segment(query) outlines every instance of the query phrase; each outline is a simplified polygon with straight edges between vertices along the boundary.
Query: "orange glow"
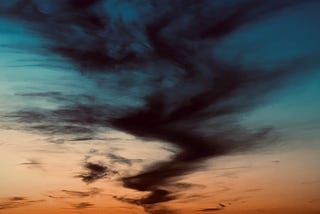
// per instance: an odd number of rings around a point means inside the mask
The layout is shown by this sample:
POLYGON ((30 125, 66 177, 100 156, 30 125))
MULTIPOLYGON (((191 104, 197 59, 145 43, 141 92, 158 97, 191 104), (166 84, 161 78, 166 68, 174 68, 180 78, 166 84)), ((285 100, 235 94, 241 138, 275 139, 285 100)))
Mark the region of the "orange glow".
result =
MULTIPOLYGON (((89 142, 79 143, 67 142, 63 145, 43 143, 45 139, 36 135, 15 131, 1 131, 2 140, 0 153, 1 169, 0 213, 12 214, 39 213, 86 213, 90 214, 103 213, 145 213, 142 207, 120 201, 114 197, 137 198, 149 193, 141 193, 124 188, 116 175, 99 180, 91 184, 85 184, 76 175, 83 170, 81 164, 88 151, 95 149, 101 151, 110 149, 116 145, 121 145, 128 151, 121 151, 132 155, 145 152, 129 147, 128 142, 120 139, 108 144, 89 142)), ((296 149, 256 154, 242 154, 218 158, 207 161, 206 168, 181 179, 180 184, 192 184, 188 189, 177 191, 178 199, 163 204, 163 206, 186 214, 197 213, 210 213, 214 211, 225 214, 248 213, 286 213, 299 214, 320 212, 320 197, 319 193, 320 185, 320 173, 317 169, 318 163, 319 151, 315 150, 298 148, 296 149), (299 159, 295 157, 304 157, 299 159)), ((135 165, 128 167, 123 167, 123 173, 134 173, 147 163, 137 161, 135 165)), ((159 149, 157 143, 150 143, 150 148, 159 149)), ((121 139, 126 139, 132 136, 122 135, 121 139)), ((149 159, 150 154, 146 154, 145 159, 149 159)), ((163 152, 164 157, 170 155, 163 152)), ((120 135, 116 131, 113 135, 120 135)))

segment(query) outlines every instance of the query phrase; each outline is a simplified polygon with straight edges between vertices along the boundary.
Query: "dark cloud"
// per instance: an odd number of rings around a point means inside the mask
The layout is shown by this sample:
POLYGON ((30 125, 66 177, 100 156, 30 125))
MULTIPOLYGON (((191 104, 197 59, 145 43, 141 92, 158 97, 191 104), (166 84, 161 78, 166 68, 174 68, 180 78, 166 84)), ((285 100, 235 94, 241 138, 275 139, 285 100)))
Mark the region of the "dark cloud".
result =
POLYGON ((90 183, 95 182, 95 181, 106 177, 112 175, 116 174, 116 172, 110 169, 102 163, 97 163, 87 162, 84 164, 84 168, 88 171, 86 172, 75 176, 80 178, 86 183, 90 183))
POLYGON ((145 205, 146 204, 156 204, 156 203, 169 201, 174 199, 175 197, 170 195, 171 193, 169 191, 161 189, 157 189, 151 193, 146 197, 139 200, 140 203, 145 205))
POLYGON ((172 194, 168 191, 163 189, 159 189, 157 190, 152 192, 148 195, 147 196, 140 199, 131 199, 120 197, 114 196, 115 199, 125 202, 138 205, 144 205, 142 206, 147 207, 150 205, 158 203, 163 202, 169 201, 174 199, 175 197, 171 195, 172 194))
POLYGON ((8 199, 11 201, 22 201, 27 200, 25 199, 27 198, 23 197, 16 196, 8 199))
POLYGON ((74 204, 72 205, 74 209, 84 209, 91 208, 95 205, 94 204, 87 202, 82 202, 80 203, 74 204))
POLYGON ((217 207, 215 207, 205 208, 198 211, 203 212, 212 212, 219 211, 223 210, 226 206, 225 204, 221 203, 219 203, 217 207))
POLYGON ((105 106, 97 107, 77 104, 76 106, 67 106, 53 111, 42 109, 27 109, 15 112, 16 113, 9 114, 5 117, 16 120, 17 122, 30 124, 26 129, 33 131, 44 133, 50 135, 77 135, 78 137, 73 139, 92 138, 97 131, 99 127, 106 125, 104 119, 104 113, 108 108, 105 106))
POLYGON ((139 199, 134 199, 123 197, 114 196, 114 198, 120 201, 127 203, 143 206, 146 212, 155 214, 158 213, 163 213, 167 214, 176 213, 176 211, 163 207, 155 206, 155 204, 162 203, 176 199, 178 197, 177 192, 196 187, 202 186, 200 185, 195 185, 187 183, 175 183, 168 186, 170 190, 171 191, 164 189, 157 189, 153 191, 144 197, 143 197, 139 199), (175 194, 171 193, 174 192, 175 194))
POLYGON ((82 133, 81 135, 80 133, 78 137, 73 135, 72 135, 69 137, 65 136, 67 135, 61 136, 57 136, 61 138, 56 138, 52 137, 47 139, 47 143, 48 142, 56 144, 64 144, 66 142, 83 142, 96 140, 103 141, 105 141, 109 139, 95 137, 91 134, 93 133, 82 133))
POLYGON ((155 203, 159 203, 169 201, 174 199, 176 197, 169 196, 170 192, 165 190, 159 190, 155 192, 154 192, 147 196, 140 199, 133 199, 124 197, 114 196, 113 197, 117 200, 127 203, 142 206, 147 213, 151 213, 155 214, 159 213, 168 214, 173 214, 178 212, 160 205, 154 206, 155 203))
MULTIPOLYGON (((60 101, 64 106, 54 110, 33 109, 20 111, 8 116, 20 122, 28 123, 30 128, 49 134, 64 134, 94 136, 102 128, 109 127, 123 131, 145 140, 155 140, 171 144, 178 149, 174 157, 147 167, 140 173, 122 178, 123 185, 134 190, 150 192, 144 197, 139 199, 116 198, 123 201, 141 205, 150 213, 161 213, 158 203, 174 200, 176 197, 169 187, 181 177, 201 168, 201 163, 206 159, 257 148, 266 144, 268 137, 272 136, 272 128, 266 127, 251 129, 242 126, 239 120, 243 114, 264 103, 270 94, 281 86, 287 85, 287 79, 306 70, 316 57, 296 57, 279 63, 273 62, 271 67, 255 63, 244 65, 236 60, 228 62, 213 54, 217 46, 230 36, 252 23, 258 23, 265 17, 270 16, 290 6, 304 3, 304 1, 292 0, 277 1, 267 0, 262 2, 253 0, 231 1, 196 1, 192 0, 158 1, 78 1, 69 0, 54 3, 50 1, 22 0, 1 5, 0 11, 3 15, 23 22, 33 33, 46 39, 46 51, 58 55, 73 65, 81 72, 97 82, 102 89, 107 88, 136 101, 137 105, 105 102, 105 91, 92 92, 93 99, 76 102, 67 102, 70 97, 50 92, 42 92, 31 96, 51 96, 60 101), (104 101, 97 104, 92 100, 100 99, 104 101)), ((85 167, 89 172, 77 176, 89 183, 113 173, 105 166, 99 163, 86 162, 85 167)), ((129 164, 128 159, 112 155, 111 160, 129 164)), ((220 207, 203 209, 202 211, 214 211, 220 207)))
POLYGON ((88 137, 78 137, 80 138, 74 138, 69 140, 72 141, 87 141, 94 140, 98 140, 98 138, 88 137))

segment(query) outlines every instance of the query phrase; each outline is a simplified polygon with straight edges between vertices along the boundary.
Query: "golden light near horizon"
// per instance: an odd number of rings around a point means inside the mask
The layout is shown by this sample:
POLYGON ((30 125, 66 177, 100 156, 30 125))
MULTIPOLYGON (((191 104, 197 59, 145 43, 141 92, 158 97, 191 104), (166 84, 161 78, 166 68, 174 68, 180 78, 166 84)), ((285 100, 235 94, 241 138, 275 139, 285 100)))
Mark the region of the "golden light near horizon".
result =
MULTIPOLYGON (((145 164, 150 164, 151 155, 147 153, 143 156, 143 149, 130 148, 131 141, 140 141, 128 135, 109 134, 109 139, 115 139, 110 143, 106 137, 105 143, 90 141, 80 143, 68 142, 61 144, 46 144, 46 137, 20 131, 8 130, 0 133, 4 140, 1 141, 1 148, 0 157, 2 165, 1 170, 1 194, 0 213, 7 213, 18 214, 27 212, 38 213, 48 212, 53 213, 100 213, 106 210, 110 213, 145 213, 138 205, 129 205, 116 199, 115 196, 121 196, 134 199, 149 194, 132 191, 122 187, 118 177, 138 171, 145 164), (98 160, 107 162, 106 156, 110 150, 121 152, 121 156, 131 156, 134 161, 134 154, 141 158, 135 163, 122 169, 121 174, 89 184, 85 184, 75 176, 84 171, 82 166, 83 158, 90 155, 93 151, 101 157, 94 157, 98 160)), ((293 149, 284 149, 274 152, 261 152, 254 154, 240 154, 209 160, 205 169, 181 178, 180 185, 190 187, 186 189, 179 189, 179 185, 171 188, 176 189, 176 194, 184 196, 165 205, 180 210, 184 213, 195 213, 204 210, 218 210, 222 213, 253 213, 264 212, 280 213, 284 211, 292 213, 304 213, 306 208, 311 213, 317 213, 319 202, 320 173, 316 170, 319 157, 319 151, 312 149, 297 147, 293 149), (300 203, 300 209, 295 205, 300 203), (197 203, 193 203, 196 199, 197 203)), ((152 145, 154 154, 161 149, 155 141, 152 145)), ((164 150, 162 158, 168 156, 168 151, 164 150)), ((106 166, 113 167, 114 163, 109 162, 106 166)), ((152 147, 150 146, 147 151, 152 152, 152 147)))

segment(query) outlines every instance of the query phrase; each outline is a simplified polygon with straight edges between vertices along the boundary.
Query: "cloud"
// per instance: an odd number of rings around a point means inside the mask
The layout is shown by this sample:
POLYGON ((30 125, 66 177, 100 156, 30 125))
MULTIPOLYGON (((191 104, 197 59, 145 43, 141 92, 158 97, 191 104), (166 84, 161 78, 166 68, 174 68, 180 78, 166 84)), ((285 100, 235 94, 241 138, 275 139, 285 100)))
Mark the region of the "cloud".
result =
POLYGON ((22 165, 38 165, 42 164, 38 161, 34 159, 29 159, 28 162, 19 163, 22 165))
POLYGON ((74 204, 72 205, 74 209, 84 209, 91 208, 95 205, 94 204, 87 202, 82 202, 80 203, 74 204))
POLYGON ((151 213, 155 214, 159 213, 168 214, 172 214, 177 213, 177 212, 171 209, 167 208, 162 205, 160 205, 154 206, 155 203, 159 203, 169 201, 175 198, 171 196, 168 195, 171 193, 165 190, 158 190, 157 192, 151 193, 153 195, 149 195, 140 199, 133 199, 125 197, 113 196, 113 198, 122 202, 142 206, 147 213, 151 213))
POLYGON ((177 191, 181 191, 193 188, 203 188, 206 186, 199 184, 186 183, 180 182, 176 182, 175 184, 174 182, 170 188, 171 189, 175 189, 177 191))
POLYGON ((55 102, 77 103, 82 102, 94 102, 95 100, 95 98, 93 96, 85 94, 66 94, 61 92, 55 91, 52 91, 48 92, 38 92, 22 93, 18 93, 15 95, 28 98, 36 98, 47 99, 51 100, 55 102))
POLYGON ((35 97, 33 96, 40 97, 59 97, 63 94, 60 92, 36 92, 32 93, 18 93, 15 95, 30 97, 35 97))
POLYGON ((46 197, 53 199, 64 199, 67 197, 53 195, 49 194, 50 195, 46 195, 46 197))
POLYGON ((198 211, 205 212, 209 212, 220 211, 224 208, 219 207, 216 207, 212 208, 205 208, 198 211))
POLYGON ((110 175, 114 175, 116 172, 109 169, 107 166, 103 165, 103 163, 97 163, 87 162, 84 164, 84 168, 88 171, 86 172, 75 176, 81 178, 83 182, 87 183, 91 183, 103 178, 104 178, 110 175))
POLYGON ((16 196, 8 199, 11 201, 22 201, 27 200, 25 199, 27 198, 23 197, 16 196))
POLYGON ((151 209, 152 209, 154 204, 161 203, 165 202, 170 201, 176 198, 175 196, 172 196, 170 192, 166 190, 162 189, 157 189, 159 190, 154 191, 148 195, 140 199, 131 199, 123 197, 114 196, 114 198, 120 201, 132 204, 139 205, 143 206, 145 209, 147 211, 151 209))
MULTIPOLYGON (((66 106, 53 110, 41 109, 37 108, 37 109, 32 108, 28 109, 25 109, 8 114, 3 117, 13 120, 21 124, 29 124, 25 129, 38 133, 42 133, 53 136, 57 135, 70 136, 78 136, 72 139, 75 140, 89 140, 94 138, 97 133, 101 131, 100 127, 102 127, 106 130, 107 121, 105 119, 105 115, 110 114, 111 109, 115 114, 118 110, 109 108, 108 105, 97 105, 97 106, 87 103, 83 105, 79 103, 75 104, 67 105, 67 102, 62 102, 66 106)), ((70 98, 66 97, 64 98, 67 100, 70 98)))
POLYGON ((205 208, 203 209, 198 210, 198 211, 203 212, 212 212, 219 211, 223 210, 226 206, 226 205, 222 203, 218 203, 218 206, 216 207, 205 208))
POLYGON ((151 206, 145 206, 145 210, 147 213, 160 214, 175 214, 180 213, 176 210, 170 209, 166 207, 159 205, 157 207, 151 206))
POLYGON ((35 203, 38 203, 46 201, 44 200, 31 200, 25 197, 15 196, 14 197, 8 198, 6 198, 0 199, 0 210, 10 209, 17 208, 18 208, 31 205, 35 203))
POLYGON ((84 197, 89 197, 97 195, 101 193, 102 191, 101 189, 97 188, 92 188, 88 191, 78 191, 64 190, 60 190, 64 193, 71 196, 83 198, 84 197))
MULTIPOLYGON (((262 2, 253 0, 231 1, 226 2, 181 0, 173 1, 80 1, 68 0, 54 4, 49 1, 29 1, 16 1, 2 5, 0 11, 4 16, 17 20, 23 20, 23 24, 35 34, 46 40, 45 48, 47 53, 60 56, 62 65, 66 60, 80 72, 96 82, 100 90, 89 93, 90 99, 75 99, 59 93, 43 92, 22 96, 50 96, 62 103, 56 110, 32 109, 23 109, 8 116, 27 124, 29 130, 36 130, 48 134, 64 134, 91 137, 98 133, 103 128, 113 128, 133 135, 141 139, 152 140, 169 143, 178 149, 175 155, 169 159, 147 167, 138 174, 121 178, 124 187, 149 193, 144 197, 136 199, 117 198, 124 201, 141 205, 150 213, 159 213, 158 204, 176 199, 175 193, 170 190, 170 186, 183 176, 200 169, 206 159, 237 152, 248 151, 268 144, 273 134, 272 127, 247 128, 240 124, 241 116, 266 102, 268 97, 279 88, 287 85, 289 78, 306 71, 316 57, 304 56, 289 59, 280 63, 272 62, 272 67, 254 63, 244 65, 237 60, 227 62, 214 54, 216 47, 226 39, 250 24, 256 23, 290 6, 303 3, 303 1, 291 0, 278 1, 268 0, 262 2), (127 102, 116 102, 116 97, 127 97, 127 102), (105 95, 109 88, 113 93, 105 95), (110 95, 113 99, 106 99, 110 95)), ((86 162, 84 166, 88 172, 78 175, 84 182, 90 183, 115 173, 101 163, 86 162)), ((130 161, 124 157, 109 155, 112 160, 130 165, 130 161)), ((219 208, 206 208, 212 211, 219 208)))
POLYGON ((28 159, 28 161, 27 162, 23 162, 19 164, 22 165, 23 165, 31 169, 37 169, 44 170, 43 165, 39 160, 33 159, 28 159))
POLYGON ((114 154, 110 153, 106 156, 114 163, 125 164, 125 165, 132 166, 133 162, 139 162, 143 160, 139 159, 130 159, 114 154))

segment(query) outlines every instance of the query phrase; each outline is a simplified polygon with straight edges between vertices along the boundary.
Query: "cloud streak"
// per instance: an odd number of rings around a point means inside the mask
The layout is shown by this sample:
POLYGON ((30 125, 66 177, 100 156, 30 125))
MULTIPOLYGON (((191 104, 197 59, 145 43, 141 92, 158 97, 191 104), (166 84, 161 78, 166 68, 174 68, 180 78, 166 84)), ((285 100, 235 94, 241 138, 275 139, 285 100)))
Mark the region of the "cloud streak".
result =
MULTIPOLYGON (((55 110, 32 109, 15 112, 9 117, 31 124, 28 128, 50 134, 94 135, 99 132, 99 128, 112 128, 126 132, 142 139, 151 139, 172 144, 178 151, 173 158, 148 167, 138 174, 121 178, 124 187, 136 190, 149 192, 146 196, 139 199, 116 198, 122 201, 142 206, 150 213, 158 213, 157 204, 173 200, 177 197, 170 188, 180 177, 199 169, 202 162, 206 159, 261 147, 272 134, 272 127, 264 127, 253 130, 240 125, 239 120, 241 115, 264 103, 268 95, 281 86, 285 86, 289 78, 308 68, 313 58, 300 57, 294 58, 268 68, 255 64, 243 66, 239 61, 226 62, 213 54, 216 46, 227 38, 250 24, 255 23, 288 7, 303 3, 295 0, 276 1, 268 0, 259 3, 253 0, 233 1, 177 1, 104 1, 94 0, 76 1, 70 0, 57 3, 30 0, 4 4, 0 9, 4 16, 18 20, 24 20, 24 24, 34 33, 47 40, 46 49, 48 53, 58 55, 71 64, 81 72, 97 82, 101 89, 98 94, 89 95, 94 98, 78 103, 65 101, 71 98, 55 92, 26 93, 22 96, 51 97, 65 105, 55 110), (137 105, 106 102, 104 90, 109 84, 116 92, 136 100, 137 105)), ((111 171, 105 166, 99 163, 86 162, 84 167, 89 171, 78 176, 87 184, 107 176, 111 171)), ((108 155, 113 161, 130 165, 130 160, 119 156, 108 155)), ((212 211, 217 208, 209 208, 201 211, 212 211)))
POLYGON ((95 205, 94 204, 87 202, 82 202, 80 203, 74 204, 72 205, 74 209, 86 209, 91 208, 95 205))
POLYGON ((92 188, 88 191, 78 191, 66 190, 62 190, 60 191, 68 195, 81 198, 85 197, 89 197, 97 195, 101 193, 102 191, 101 189, 97 188, 92 188))
POLYGON ((15 196, 14 197, 8 198, 0 199, 0 210, 10 209, 17 208, 18 208, 31 205, 37 203, 43 202, 46 200, 31 200, 25 197, 15 196))

